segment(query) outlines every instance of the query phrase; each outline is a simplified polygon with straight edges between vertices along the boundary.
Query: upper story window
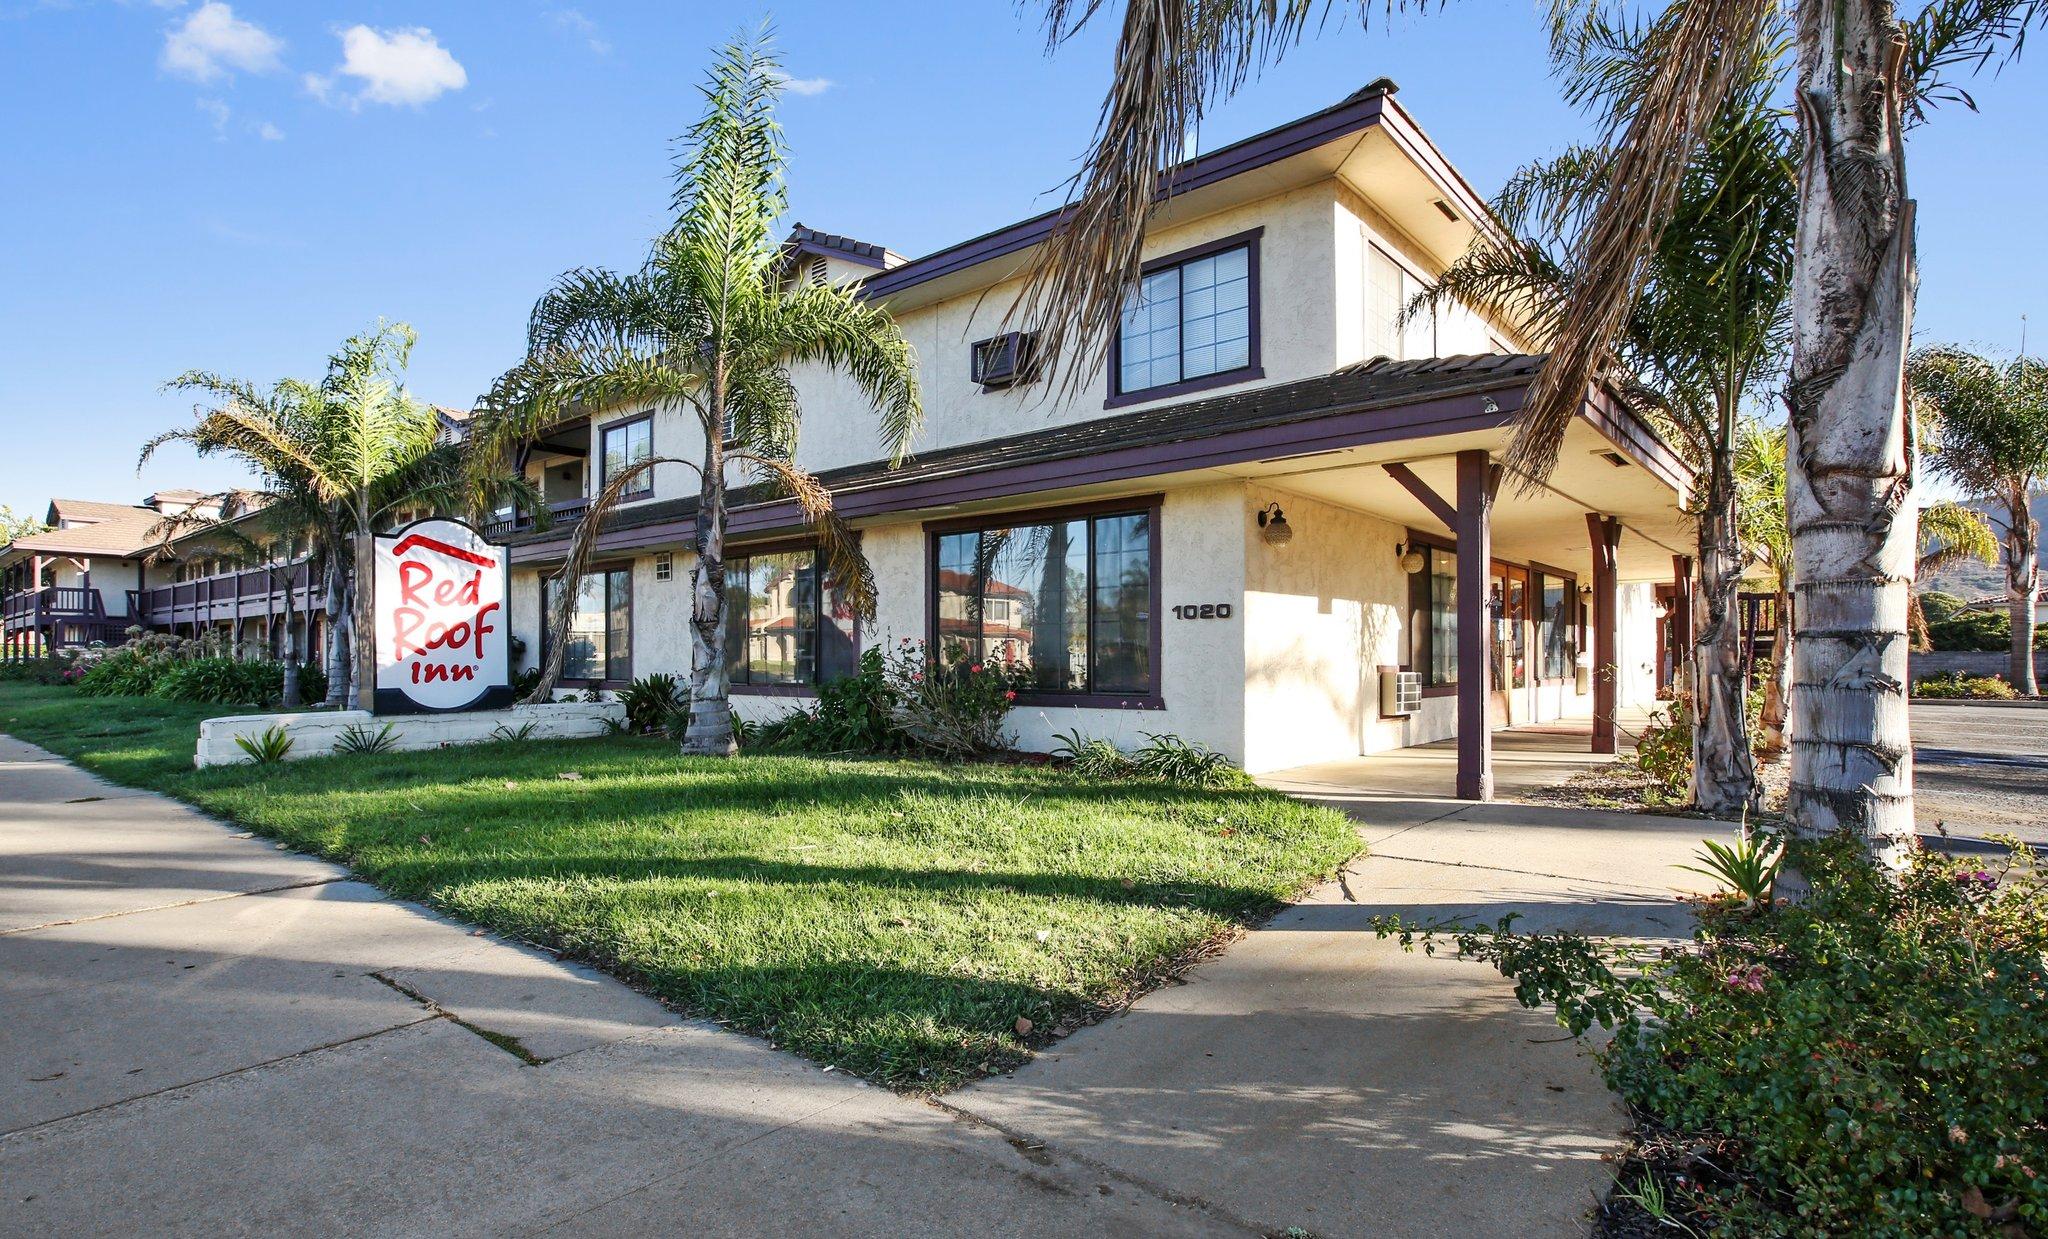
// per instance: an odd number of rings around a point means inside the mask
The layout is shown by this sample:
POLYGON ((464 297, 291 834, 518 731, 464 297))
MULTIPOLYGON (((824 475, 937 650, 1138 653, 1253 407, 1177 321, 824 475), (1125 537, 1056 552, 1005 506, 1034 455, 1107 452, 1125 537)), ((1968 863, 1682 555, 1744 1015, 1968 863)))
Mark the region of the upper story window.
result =
MULTIPOLYGON (((601 474, 598 485, 601 490, 623 471, 652 457, 652 414, 606 425, 602 428, 600 446, 601 474)), ((644 497, 653 493, 653 472, 650 468, 639 473, 621 494, 623 498, 644 497)))
POLYGON ((1364 246, 1364 356, 1403 359, 1435 356, 1435 315, 1433 310, 1404 324, 1400 315, 1410 300, 1425 290, 1426 284, 1369 239, 1364 246))
POLYGON ((1260 377, 1258 231, 1241 234, 1147 263, 1139 285, 1124 307, 1112 356, 1110 405, 1157 398, 1260 377))

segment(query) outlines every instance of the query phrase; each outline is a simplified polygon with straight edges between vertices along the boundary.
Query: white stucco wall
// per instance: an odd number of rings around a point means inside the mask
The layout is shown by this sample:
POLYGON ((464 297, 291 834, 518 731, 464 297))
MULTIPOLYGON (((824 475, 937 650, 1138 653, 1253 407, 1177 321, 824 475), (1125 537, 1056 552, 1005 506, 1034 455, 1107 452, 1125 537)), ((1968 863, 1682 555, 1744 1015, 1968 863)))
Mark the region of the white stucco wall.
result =
POLYGON ((1242 529, 1246 567, 1245 622, 1247 769, 1257 772, 1352 756, 1408 744, 1420 720, 1379 717, 1379 667, 1407 662, 1405 628, 1408 586, 1394 549, 1406 534, 1401 527, 1371 516, 1264 486, 1247 490, 1242 529), (1268 502, 1279 502, 1295 534, 1291 542, 1277 547, 1265 541, 1254 514, 1268 502))

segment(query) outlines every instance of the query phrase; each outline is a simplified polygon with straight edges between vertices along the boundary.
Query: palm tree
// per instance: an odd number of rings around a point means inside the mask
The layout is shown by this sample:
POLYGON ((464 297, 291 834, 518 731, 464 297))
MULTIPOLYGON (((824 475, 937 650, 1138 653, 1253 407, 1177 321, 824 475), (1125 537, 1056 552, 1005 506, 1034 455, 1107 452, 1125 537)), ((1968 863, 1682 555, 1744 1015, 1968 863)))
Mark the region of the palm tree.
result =
MULTIPOLYGON (((1751 805, 1757 786, 1745 721, 1747 688, 1738 594, 1747 563, 1738 529, 1735 460, 1742 403, 1777 373, 1786 340, 1792 243, 1796 219, 1791 135, 1769 102, 1772 64, 1764 57, 1744 89, 1731 95, 1692 161, 1650 264, 1646 285, 1614 343, 1609 382, 1678 446, 1706 482, 1694 495, 1700 588, 1695 597, 1693 803, 1708 812, 1732 815, 1751 805)), ((1408 310, 1461 302, 1534 327, 1548 338, 1564 330, 1559 317, 1578 279, 1575 245, 1602 193, 1611 151, 1578 148, 1516 172, 1492 204, 1504 232, 1482 234, 1408 310)), ((1585 41, 1566 70, 1569 94, 1596 97, 1621 65, 1635 63, 1639 32, 1605 26, 1585 41)))
POLYGON ((887 314, 843 289, 781 279, 772 229, 784 209, 785 148, 772 111, 784 77, 765 34, 724 47, 708 76, 705 115, 689 132, 675 169, 674 218, 635 273, 580 268, 562 276, 532 310, 526 358, 498 380, 471 422, 480 460, 501 457, 571 413, 628 405, 685 406, 695 414, 702 436, 702 463, 662 457, 620 472, 593 501, 558 572, 560 602, 550 620, 552 654, 531 700, 546 700, 559 673, 573 593, 604 519, 639 475, 662 464, 692 469, 699 479, 692 576, 693 666, 685 752, 722 755, 734 752, 726 663, 725 539, 730 468, 738 467, 765 490, 794 498, 852 604, 872 615, 873 580, 851 531, 834 515, 829 493, 794 461, 801 411, 788 367, 817 361, 847 374, 877 409, 882 440, 895 460, 905 455, 922 419, 913 351, 887 314))
POLYGON ((199 392, 211 401, 196 408, 193 425, 164 432, 143 446, 141 465, 166 443, 185 442, 204 455, 225 454, 241 458, 265 483, 265 490, 307 537, 321 561, 329 637, 327 706, 353 701, 367 710, 374 693, 374 676, 362 672, 374 664, 374 627, 358 613, 358 582, 368 576, 370 537, 402 509, 455 510, 466 497, 480 496, 483 509, 508 500, 536 508, 540 502, 532 487, 497 470, 467 466, 463 447, 442 441, 439 414, 407 393, 401 379, 416 337, 405 324, 379 324, 377 329, 350 337, 328 362, 328 373, 318 384, 285 378, 265 390, 248 381, 192 370, 168 382, 165 388, 199 392))
POLYGON ((2038 558, 2039 528, 2031 513, 2032 501, 2048 484, 2048 362, 2022 356, 2002 366, 1958 346, 1933 346, 1914 351, 1907 367, 1914 398, 1937 418, 1941 436, 1931 456, 1932 468, 1984 505, 2003 529, 2000 541, 2005 570, 2011 633, 2009 677, 2016 690, 2030 696, 2037 693, 2032 646, 2040 581, 2038 558))
MULTIPOLYGON (((2048 18, 2048 0, 1935 0, 1903 27, 1890 0, 1797 0, 1793 50, 1800 150, 1790 382, 1790 516, 1798 563, 1799 622, 1808 628, 1794 682, 1795 744, 1789 814, 1804 833, 1853 832, 1884 860, 1899 861, 1913 830, 1903 621, 1913 542, 1912 441, 1901 384, 1916 276, 1911 203, 1905 192, 1903 128, 1934 102, 1970 99, 1944 75, 2017 53, 2023 31, 2048 18)), ((1168 165, 1202 112, 1315 29, 1336 29, 1327 5, 1256 0, 1125 4, 1113 81, 1060 225, 1039 252, 1013 316, 1033 324, 1066 385, 1101 362, 1117 315, 1139 275, 1143 235, 1168 165)), ((1606 371, 1651 273, 1651 261, 1699 147, 1771 35, 1775 6, 1767 0, 1673 0, 1645 26, 1641 55, 1601 99, 1605 187, 1574 247, 1576 281, 1562 308, 1550 358, 1532 388, 1507 464, 1527 479, 1546 474, 1588 386, 1606 371)), ((1046 0, 1049 40, 1055 47, 1111 6, 1100 0, 1046 0)), ((1556 44, 1569 50, 1601 9, 1589 0, 1553 0, 1556 44)))
MULTIPOLYGON (((1968 560, 1996 564, 2000 551, 1999 540, 1982 513, 1962 503, 1942 501, 1927 506, 1920 512, 1915 573, 1916 583, 1935 571, 1968 560)), ((1907 627, 1915 650, 1931 649, 1930 633, 1921 600, 1921 591, 1916 588, 1912 593, 1907 627)))

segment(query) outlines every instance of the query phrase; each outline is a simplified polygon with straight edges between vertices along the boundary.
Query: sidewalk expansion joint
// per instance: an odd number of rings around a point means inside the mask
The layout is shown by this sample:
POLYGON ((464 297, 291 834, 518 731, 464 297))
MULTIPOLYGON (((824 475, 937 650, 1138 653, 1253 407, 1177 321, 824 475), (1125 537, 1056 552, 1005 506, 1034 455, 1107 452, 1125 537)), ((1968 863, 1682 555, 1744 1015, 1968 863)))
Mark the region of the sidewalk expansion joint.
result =
POLYGON ((1285 1228, 1256 1223, 1200 1196, 1174 1190, 1085 1154, 1061 1147, 1043 1138, 980 1115, 953 1103, 937 1098, 925 1098, 924 1103, 959 1121, 994 1132, 1020 1154, 1036 1164, 1049 1157, 1066 1159, 1095 1173, 1112 1179, 1171 1206, 1199 1210, 1221 1223, 1252 1235, 1265 1236, 1284 1233, 1285 1228))
POLYGON ((339 1039, 270 1059, 123 1098, 0 1133, 0 1143, 80 1118, 124 1107, 152 1099, 215 1083, 298 1060, 430 1022, 438 1017, 427 1015, 416 1019, 339 1039))
POLYGON ((483 1027, 456 1014, 428 997, 416 989, 386 974, 374 970, 367 974, 416 1003, 431 1013, 430 1018, 443 1018, 519 1060, 527 1066, 540 1066, 552 1060, 534 1054, 515 1037, 483 1027))
POLYGON ((164 911, 247 897, 274 894, 355 880, 351 874, 340 874, 251 890, 227 892, 151 906, 59 920, 33 925, 0 930, 1 937, 131 916, 164 911))
POLYGON ((1406 856, 1374 851, 1366 859, 1390 860, 1469 869, 1551 879, 1600 886, 1619 892, 1667 897, 1673 894, 1673 890, 1657 891, 1644 887, 1580 875, 1521 869, 1419 856, 1406 856))

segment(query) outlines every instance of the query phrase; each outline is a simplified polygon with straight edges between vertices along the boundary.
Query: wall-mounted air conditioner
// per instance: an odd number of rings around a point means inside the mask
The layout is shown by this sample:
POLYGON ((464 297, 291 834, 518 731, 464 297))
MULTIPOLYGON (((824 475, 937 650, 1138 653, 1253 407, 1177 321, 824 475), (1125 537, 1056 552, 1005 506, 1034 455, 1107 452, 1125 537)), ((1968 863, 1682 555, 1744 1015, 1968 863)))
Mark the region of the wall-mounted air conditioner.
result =
POLYGON ((1034 377, 1036 332, 1010 332, 973 343, 970 347, 971 380, 986 389, 1005 388, 1030 381, 1034 377))
POLYGON ((1394 667, 1381 667, 1381 701, 1380 716, 1385 717, 1407 716, 1419 711, 1422 695, 1422 687, 1419 673, 1394 667))

